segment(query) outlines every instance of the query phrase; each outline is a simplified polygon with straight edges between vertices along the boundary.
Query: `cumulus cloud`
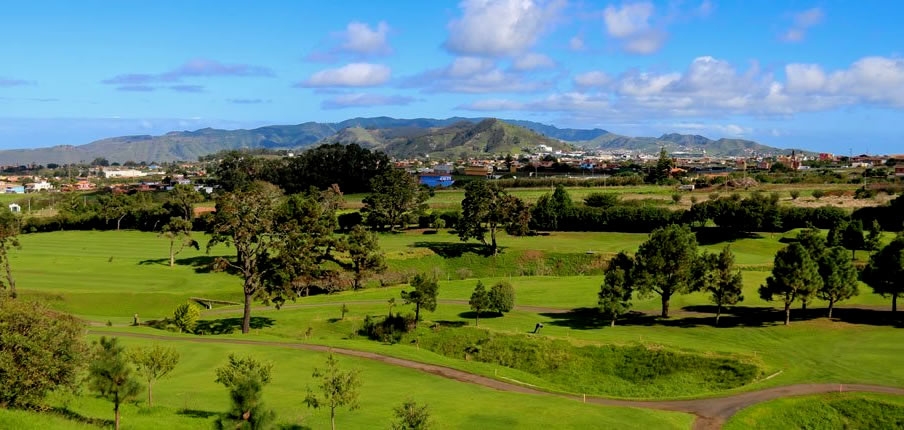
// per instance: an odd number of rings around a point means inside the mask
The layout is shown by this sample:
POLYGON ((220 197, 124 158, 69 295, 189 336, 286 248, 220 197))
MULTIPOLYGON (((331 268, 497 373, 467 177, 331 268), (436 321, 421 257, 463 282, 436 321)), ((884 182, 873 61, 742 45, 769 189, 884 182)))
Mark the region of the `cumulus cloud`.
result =
POLYGON ((810 28, 817 25, 823 21, 825 14, 821 8, 816 7, 793 14, 793 25, 783 33, 780 38, 787 42, 800 42, 804 40, 807 32, 810 28))
POLYGON ((550 88, 553 82, 543 80, 528 80, 518 71, 504 71, 498 67, 494 60, 478 57, 458 57, 448 66, 431 70, 406 78, 402 83, 402 87, 409 88, 421 88, 427 92, 491 93, 496 92, 532 92, 550 88))
MULTIPOLYGON (((631 70, 611 79, 601 72, 590 72, 578 75, 574 78, 574 90, 550 95, 534 101, 516 101, 505 99, 479 100, 459 108, 478 111, 517 110, 576 113, 584 117, 609 118, 647 118, 651 116, 694 117, 722 117, 732 115, 791 115, 801 112, 821 111, 845 106, 864 105, 904 109, 904 58, 865 57, 840 70, 826 71, 820 65, 792 63, 785 66, 783 81, 768 72, 762 72, 755 62, 745 69, 739 69, 727 61, 705 56, 696 58, 683 72, 654 72, 631 70)), ((726 126, 720 132, 733 135, 750 134, 750 130, 726 126)))
POLYGON ((388 55, 393 52, 388 40, 391 28, 385 21, 381 21, 371 28, 369 24, 357 21, 350 21, 343 31, 331 34, 334 40, 327 44, 333 46, 321 51, 314 51, 306 57, 309 61, 335 62, 344 56, 349 56, 360 59, 388 55))
POLYGON ((368 63, 351 63, 341 67, 322 70, 315 73, 306 80, 296 85, 298 87, 366 87, 382 85, 389 81, 391 74, 391 69, 385 65, 368 63))
POLYGON ((648 2, 622 4, 619 8, 610 4, 603 12, 603 18, 608 34, 622 43, 622 47, 626 52, 645 55, 657 52, 662 46, 667 38, 665 31, 652 27, 650 21, 654 14, 655 8, 653 4, 648 2))
POLYGON ((395 95, 387 95, 364 93, 354 93, 350 94, 345 94, 324 100, 321 104, 322 109, 342 109, 346 108, 401 105, 407 105, 417 100, 411 97, 395 95))
POLYGON ((573 37, 569 40, 569 49, 573 51, 583 51, 585 48, 585 42, 582 36, 577 35, 573 37))
POLYGON ((557 18, 559 11, 564 5, 564 1, 520 0, 464 0, 459 4, 463 12, 461 17, 453 20, 448 25, 449 36, 444 44, 445 48, 454 54, 492 57, 515 56, 523 53, 530 49, 557 18))
MULTIPOLYGON (((187 78, 212 77, 272 77, 276 75, 269 68, 245 64, 226 64, 207 59, 193 59, 172 70, 161 73, 134 73, 122 74, 100 81, 104 84, 117 85, 117 90, 124 91, 152 91, 156 89, 155 84, 171 83, 178 83, 187 78)), ((170 88, 176 91, 189 92, 201 92, 204 88, 197 85, 172 85, 170 88)))
POLYGON ((515 58, 512 64, 512 68, 517 71, 527 71, 554 68, 556 63, 546 55, 537 53, 529 53, 515 58))

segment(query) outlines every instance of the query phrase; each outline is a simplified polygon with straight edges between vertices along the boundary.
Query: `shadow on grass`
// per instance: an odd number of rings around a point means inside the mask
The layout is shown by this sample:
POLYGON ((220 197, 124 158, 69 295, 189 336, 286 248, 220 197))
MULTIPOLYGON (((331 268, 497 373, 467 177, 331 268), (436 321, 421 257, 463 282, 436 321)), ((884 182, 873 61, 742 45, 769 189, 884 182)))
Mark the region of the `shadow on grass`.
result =
POLYGON ((88 417, 82 415, 67 408, 54 407, 50 409, 51 413, 58 415, 68 420, 82 423, 105 428, 113 427, 114 423, 114 420, 88 417))
MULTIPOLYGON (((480 319, 493 319, 502 317, 504 314, 492 311, 482 311, 480 314, 480 319)), ((459 318, 470 319, 474 319, 477 317, 477 313, 473 311, 465 311, 458 314, 459 318)))
POLYGON ((312 430, 311 427, 301 425, 297 424, 281 424, 276 427, 277 429, 282 430, 312 430))
POLYGON ((699 245, 712 245, 727 242, 732 242, 741 239, 760 239, 765 237, 759 234, 742 232, 715 227, 705 227, 695 229, 696 237, 699 245))
POLYGON ((466 326, 469 323, 466 321, 458 321, 442 320, 438 320, 440 321, 435 321, 435 324, 439 326, 444 327, 457 328, 466 326))
MULTIPOLYGON (((242 317, 236 317, 234 318, 227 318, 212 320, 199 320, 195 328, 195 333, 205 335, 210 335, 229 334, 242 329, 242 317)), ((250 326, 253 329, 259 329, 272 327, 276 321, 270 318, 257 316, 259 317, 251 317, 250 326)))
MULTIPOLYGON (((473 253, 484 257, 493 256, 490 247, 481 244, 473 243, 432 242, 422 241, 417 241, 412 246, 416 248, 427 248, 444 258, 451 258, 460 257, 466 253, 473 253)), ((503 251, 505 247, 498 247, 499 252, 503 251)))
MULTIPOLYGON (((729 328, 734 327, 764 327, 784 324, 785 316, 783 309, 760 307, 734 306, 724 308, 717 326, 715 319, 716 307, 712 305, 688 306, 677 312, 670 318, 663 318, 658 315, 638 312, 631 312, 619 318, 616 324, 623 326, 707 327, 729 328)), ((597 329, 607 327, 611 321, 596 308, 578 308, 566 313, 543 313, 539 314, 552 320, 550 324, 578 330, 597 329)), ((890 326, 900 328, 904 327, 904 318, 889 311, 855 308, 836 308, 833 312, 833 320, 855 324, 890 326)), ((791 323, 826 318, 827 308, 811 308, 804 310, 799 307, 791 309, 791 323)))
MULTIPOLYGON (((214 263, 217 258, 222 258, 219 256, 209 256, 205 255, 201 256, 175 259, 174 264, 181 266, 189 266, 193 268, 196 273, 209 273, 214 272, 214 263)), ((158 265, 169 266, 169 258, 159 258, 157 259, 149 259, 143 260, 138 263, 140 265, 158 265)), ((233 275, 237 275, 238 271, 230 266, 227 266, 223 271, 233 275)))
POLYGON ((176 412, 177 414, 193 418, 205 419, 216 416, 220 415, 220 413, 200 410, 190 409, 181 409, 176 412))

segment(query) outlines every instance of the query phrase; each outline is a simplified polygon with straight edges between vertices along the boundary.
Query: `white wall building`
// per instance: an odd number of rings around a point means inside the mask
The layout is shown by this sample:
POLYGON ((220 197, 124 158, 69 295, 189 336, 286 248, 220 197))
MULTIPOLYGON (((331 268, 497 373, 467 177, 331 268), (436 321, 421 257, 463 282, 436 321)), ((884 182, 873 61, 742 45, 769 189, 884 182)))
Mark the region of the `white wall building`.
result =
POLYGON ((142 177, 147 176, 147 173, 134 169, 105 169, 101 172, 105 178, 127 178, 142 177))

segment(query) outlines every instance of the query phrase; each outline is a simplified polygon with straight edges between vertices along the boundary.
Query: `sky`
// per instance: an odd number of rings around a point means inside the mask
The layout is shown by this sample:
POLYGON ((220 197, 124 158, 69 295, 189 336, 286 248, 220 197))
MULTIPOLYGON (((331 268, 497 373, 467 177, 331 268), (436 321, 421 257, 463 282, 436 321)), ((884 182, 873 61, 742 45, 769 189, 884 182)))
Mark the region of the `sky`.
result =
POLYGON ((622 2, 567 0, 361 1, 58 1, 5 1, 0 19, 0 148, 78 145, 100 138, 131 134, 156 134, 207 127, 240 128, 375 116, 444 118, 454 116, 524 119, 565 127, 600 128, 630 136, 653 136, 673 132, 755 140, 765 144, 841 153, 904 153, 904 1, 740 1, 690 0, 622 2))

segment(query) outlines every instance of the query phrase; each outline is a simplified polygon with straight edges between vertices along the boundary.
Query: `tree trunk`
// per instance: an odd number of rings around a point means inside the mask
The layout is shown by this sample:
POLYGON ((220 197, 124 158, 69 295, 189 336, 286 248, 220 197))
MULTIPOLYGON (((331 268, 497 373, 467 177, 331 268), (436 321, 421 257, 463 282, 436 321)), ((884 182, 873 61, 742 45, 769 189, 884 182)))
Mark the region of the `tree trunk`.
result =
POLYGON ((829 301, 828 314, 828 318, 832 318, 832 314, 834 305, 834 299, 830 299, 829 301))
POLYGON ((115 414, 114 426, 115 430, 119 430, 120 428, 120 415, 119 404, 117 401, 114 405, 114 416, 115 414))
POLYGON ((242 333, 245 334, 250 333, 251 306, 252 302, 252 295, 246 291, 245 295, 243 316, 242 329, 242 333))
POLYGON ((418 303, 416 303, 416 308, 415 323, 415 327, 416 329, 418 324, 419 318, 419 314, 420 304, 418 303))
POLYGON ((152 407, 152 401, 153 397, 152 392, 152 381, 149 380, 148 383, 148 406, 149 408, 152 407))
POLYGON ((169 267, 174 267, 174 255, 175 257, 174 250, 174 240, 171 239, 170 246, 170 258, 169 267))
POLYGON ((117 225, 116 230, 119 231, 120 229, 121 221, 124 217, 124 216, 117 219, 117 225))
POLYGON ((856 249, 852 249, 852 260, 856 260, 856 249))
POLYGON ((892 312, 896 312, 897 308, 896 304, 897 300, 898 294, 894 294, 893 296, 892 305, 892 312))
POLYGON ((790 302, 785 302, 785 321, 784 325, 790 325, 790 302))
POLYGON ((670 317, 669 316, 669 309, 670 293, 669 295, 663 294, 661 297, 662 310, 661 311, 661 317, 666 318, 670 317))
POLYGON ((334 430, 335 430, 335 408, 331 408, 331 429, 334 430))
POLYGON ((476 311, 475 326, 479 327, 479 311, 480 310, 476 311))
POLYGON ((721 303, 719 304, 717 304, 717 311, 715 320, 716 326, 719 326, 719 322, 721 313, 722 306, 721 303))
POLYGON ((491 243, 492 255, 495 256, 497 255, 497 249, 498 251, 496 236, 496 229, 495 227, 490 229, 491 237, 491 243))
POLYGON ((807 307, 807 300, 802 300, 802 302, 801 309, 805 311, 806 311, 807 307))
POLYGON ((614 328, 616 323, 616 318, 614 315, 610 323, 610 328, 614 328))

